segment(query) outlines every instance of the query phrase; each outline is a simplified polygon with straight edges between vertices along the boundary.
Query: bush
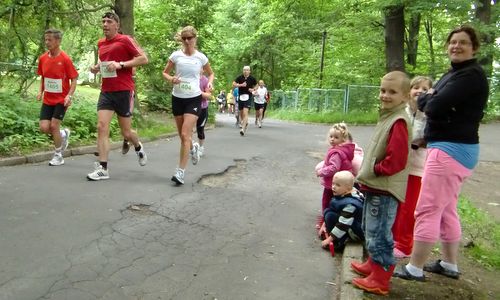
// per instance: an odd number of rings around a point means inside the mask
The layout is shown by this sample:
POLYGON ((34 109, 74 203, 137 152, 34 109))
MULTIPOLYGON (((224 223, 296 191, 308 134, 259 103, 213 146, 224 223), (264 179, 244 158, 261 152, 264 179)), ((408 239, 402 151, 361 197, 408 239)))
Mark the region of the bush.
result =
MULTIPOLYGON (((52 141, 47 135, 43 134, 39 131, 39 113, 42 102, 33 100, 26 100, 17 95, 0 91, 0 102, 3 106, 0 112, 0 156, 14 156, 40 149, 47 150, 52 148, 52 141)), ((95 100, 86 100, 82 97, 76 96, 74 103, 67 111, 61 127, 68 127, 72 130, 71 144, 87 144, 91 141, 95 141, 97 134, 97 130, 96 126, 97 122, 96 105, 95 100)), ((116 137, 120 136, 119 126, 115 117, 110 125, 111 137, 116 137)))
POLYGON ((0 102, 4 105, 0 111, 0 155, 16 155, 22 152, 22 149, 33 147, 47 147, 51 142, 46 135, 40 135, 38 122, 39 108, 42 102, 26 101, 17 96, 9 93, 0 93, 0 102))
POLYGON ((151 111, 169 112, 171 108, 171 93, 167 93, 163 91, 159 91, 155 90, 153 91, 149 91, 145 94, 147 95, 141 99, 141 102, 145 104, 146 105, 148 110, 151 111))

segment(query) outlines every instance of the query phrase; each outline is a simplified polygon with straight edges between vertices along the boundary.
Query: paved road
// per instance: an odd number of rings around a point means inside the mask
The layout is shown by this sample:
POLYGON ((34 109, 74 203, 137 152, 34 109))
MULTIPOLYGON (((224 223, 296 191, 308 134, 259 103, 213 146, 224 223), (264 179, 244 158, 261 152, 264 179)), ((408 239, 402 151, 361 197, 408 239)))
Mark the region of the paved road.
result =
MULTIPOLYGON (((110 180, 99 182, 86 182, 85 175, 91 170, 94 157, 90 155, 66 158, 66 166, 49 168, 45 163, 0 168, 0 299, 295 299, 326 299, 335 295, 333 281, 337 274, 339 262, 320 249, 314 234, 314 222, 320 206, 321 188, 311 170, 325 151, 326 126, 304 125, 267 120, 261 130, 251 125, 246 137, 240 137, 232 119, 226 115, 218 115, 217 127, 207 133, 206 155, 197 166, 188 166, 185 186, 174 187, 169 180, 177 163, 178 139, 156 141, 145 145, 149 158, 148 166, 139 167, 134 153, 123 156, 116 150, 110 156, 110 180)), ((497 161, 495 153, 499 143, 495 136, 499 126, 482 126, 490 136, 486 139, 487 149, 482 152, 482 160, 497 161)), ((365 147, 371 134, 372 127, 353 127, 352 131, 356 140, 365 147)))
POLYGON ((314 222, 320 203, 321 189, 311 171, 317 160, 306 153, 326 149, 323 143, 326 127, 298 125, 267 121, 262 129, 250 126, 247 136, 241 138, 231 118, 221 117, 217 128, 207 133, 206 156, 198 165, 188 167, 185 186, 174 187, 169 180, 177 163, 178 139, 156 141, 145 145, 149 158, 148 166, 140 167, 133 153, 123 156, 116 150, 110 156, 110 181, 88 182, 84 177, 92 168, 94 157, 90 155, 66 158, 66 166, 49 168, 45 163, 0 168, 0 299, 289 299, 326 299, 332 294, 337 262, 320 249, 314 235, 314 222), (208 174, 222 174, 229 169, 226 176, 213 176, 199 180, 208 174), (126 209, 133 203, 144 210, 126 209))

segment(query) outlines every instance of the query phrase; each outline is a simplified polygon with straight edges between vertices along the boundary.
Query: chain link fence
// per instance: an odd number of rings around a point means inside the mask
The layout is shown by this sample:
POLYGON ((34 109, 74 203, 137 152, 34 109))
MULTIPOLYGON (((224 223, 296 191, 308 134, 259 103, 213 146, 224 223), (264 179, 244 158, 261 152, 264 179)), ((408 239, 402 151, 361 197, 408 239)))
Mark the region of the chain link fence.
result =
MULTIPOLYGON (((363 85, 349 85, 344 89, 335 89, 301 88, 294 91, 289 91, 275 90, 271 92, 271 98, 270 107, 274 109, 282 109, 309 112, 323 112, 361 113, 376 112, 379 106, 379 86, 363 85)), ((487 110, 487 114, 491 116, 500 116, 500 98, 499 83, 492 80, 490 82, 490 92, 487 110)))
POLYGON ((377 110, 379 104, 378 100, 379 86, 357 85, 349 85, 344 89, 322 89, 314 88, 308 89, 302 88, 295 91, 288 91, 276 90, 271 93, 271 107, 278 109, 287 109, 310 112, 341 112, 345 113, 352 112, 372 112, 377 110))

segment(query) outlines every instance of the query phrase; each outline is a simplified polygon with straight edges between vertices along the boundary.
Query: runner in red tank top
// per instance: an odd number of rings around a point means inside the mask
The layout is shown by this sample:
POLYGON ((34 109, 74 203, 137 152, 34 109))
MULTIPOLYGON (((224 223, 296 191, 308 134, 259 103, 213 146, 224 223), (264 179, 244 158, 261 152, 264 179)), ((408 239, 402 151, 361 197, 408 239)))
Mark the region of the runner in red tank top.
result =
POLYGON ((120 19, 114 12, 106 12, 102 18, 102 28, 105 37, 98 41, 99 63, 91 68, 93 74, 101 73, 102 85, 97 107, 98 113, 98 129, 97 148, 99 156, 99 162, 96 166, 94 171, 87 175, 87 179, 93 181, 109 179, 108 162, 108 155, 110 148, 109 140, 110 122, 116 112, 121 132, 125 139, 133 144, 141 167, 147 163, 147 157, 142 144, 139 140, 137 133, 131 129, 131 120, 134 96, 133 68, 148 63, 148 58, 131 36, 119 34, 120 19))
POLYGON ((78 73, 74 66, 70 57, 63 51, 60 48, 62 37, 62 32, 56 29, 47 29, 44 34, 44 40, 48 51, 41 55, 39 59, 37 74, 41 76, 41 81, 39 93, 37 95, 37 100, 44 100, 41 108, 39 126, 41 131, 46 134, 51 135, 54 142, 55 150, 54 157, 50 160, 49 165, 54 166, 64 165, 63 152, 68 146, 70 131, 66 128, 60 131, 60 124, 64 117, 66 110, 71 104, 71 100, 76 88, 78 73))

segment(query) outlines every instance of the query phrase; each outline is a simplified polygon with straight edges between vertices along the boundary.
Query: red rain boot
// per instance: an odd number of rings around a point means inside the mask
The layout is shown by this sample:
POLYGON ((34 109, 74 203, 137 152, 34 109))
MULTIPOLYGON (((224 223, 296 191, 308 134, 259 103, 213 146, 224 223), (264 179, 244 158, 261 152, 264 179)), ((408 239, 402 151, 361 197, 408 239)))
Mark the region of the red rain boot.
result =
POLYGON ((332 257, 336 256, 335 255, 335 250, 333 242, 330 242, 328 246, 329 246, 329 250, 331 254, 332 257))
POLYGON ((372 262, 370 257, 368 257, 367 261, 363 262, 365 263, 354 261, 351 262, 351 268, 358 274, 364 276, 368 276, 372 272, 372 268, 371 263, 372 262))
POLYGON ((387 271, 380 265, 372 261, 371 260, 372 272, 368 277, 364 278, 354 278, 352 281, 353 285, 368 292, 381 295, 388 295, 390 288, 390 280, 392 275, 394 271, 395 265, 391 265, 387 271))

